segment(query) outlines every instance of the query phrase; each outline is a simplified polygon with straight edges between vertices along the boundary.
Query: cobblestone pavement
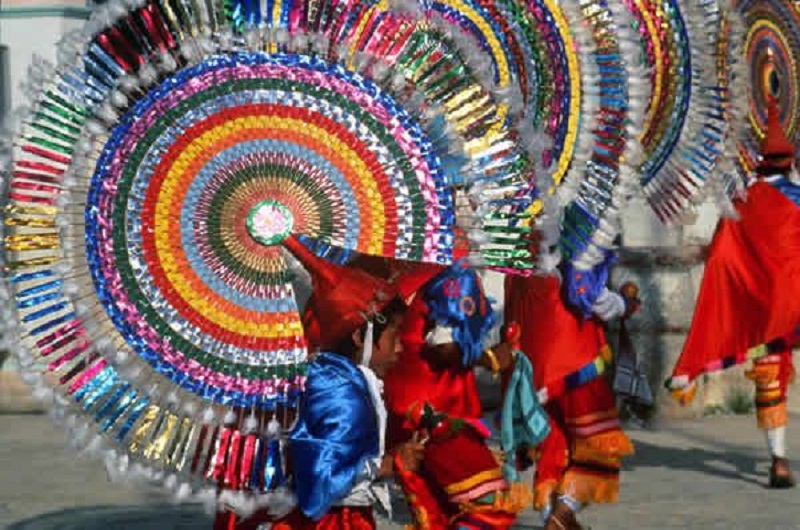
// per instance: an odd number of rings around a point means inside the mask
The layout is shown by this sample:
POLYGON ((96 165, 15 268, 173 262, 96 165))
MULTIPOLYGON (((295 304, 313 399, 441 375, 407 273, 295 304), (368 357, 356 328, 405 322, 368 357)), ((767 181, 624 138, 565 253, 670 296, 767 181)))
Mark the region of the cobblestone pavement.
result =
MULTIPOLYGON (((800 490, 773 491, 763 488, 768 465, 761 433, 755 429, 753 417, 732 416, 707 418, 701 421, 670 423, 649 431, 632 430, 631 435, 637 446, 637 454, 627 462, 619 505, 591 507, 582 518, 595 530, 615 529, 648 530, 683 529, 715 529, 800 530, 800 490)), ((0 527, 12 530, 167 530, 210 528, 210 519, 198 506, 174 506, 124 485, 109 485, 102 463, 78 457, 63 447, 66 436, 44 416, 0 416, 0 527)), ((539 528, 537 515, 529 512, 520 522, 519 528, 539 528)), ((790 429, 790 442, 800 437, 799 417, 795 417, 790 429)), ((382 523, 381 530, 398 529, 402 526, 382 523)))

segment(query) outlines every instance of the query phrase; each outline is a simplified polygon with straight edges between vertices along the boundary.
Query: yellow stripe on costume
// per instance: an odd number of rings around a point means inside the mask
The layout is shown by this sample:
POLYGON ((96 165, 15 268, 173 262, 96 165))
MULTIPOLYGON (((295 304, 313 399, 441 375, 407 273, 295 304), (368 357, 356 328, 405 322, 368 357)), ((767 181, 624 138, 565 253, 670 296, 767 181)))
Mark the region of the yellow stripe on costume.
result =
POLYGON ((465 491, 472 489, 481 484, 493 480, 497 480, 502 478, 502 471, 497 467, 496 469, 486 470, 454 484, 450 485, 445 488, 446 493, 450 496, 456 495, 465 491))
POLYGON ((544 509, 547 506, 551 504, 553 493, 557 491, 558 484, 557 480, 549 479, 534 484, 534 489, 533 506, 535 510, 540 511, 544 509))
POLYGON ((620 458, 634 453, 634 447, 632 443, 625 433, 619 428, 615 428, 614 430, 576 439, 572 441, 571 461, 579 461, 594 462, 598 463, 603 462, 609 462, 609 459, 620 458))

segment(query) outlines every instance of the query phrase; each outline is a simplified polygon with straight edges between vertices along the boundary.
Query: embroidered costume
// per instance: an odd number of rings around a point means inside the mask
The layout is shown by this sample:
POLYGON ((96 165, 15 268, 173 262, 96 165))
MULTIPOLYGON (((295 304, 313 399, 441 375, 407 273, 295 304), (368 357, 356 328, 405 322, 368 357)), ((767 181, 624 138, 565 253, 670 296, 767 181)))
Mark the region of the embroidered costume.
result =
MULTIPOLYGON (((667 384, 676 399, 684 403, 692 399, 696 388, 695 379, 702 374, 726 368, 750 360, 754 364, 746 374, 756 385, 756 406, 758 427, 765 430, 773 459, 785 459, 786 396, 789 382, 794 377, 791 350, 800 337, 800 186, 788 180, 794 156, 794 148, 782 131, 775 101, 769 103, 768 131, 762 146, 763 160, 757 170, 761 176, 747 189, 747 199, 734 202, 739 219, 721 219, 711 244, 692 324, 680 357, 667 384)), ((794 484, 786 472, 782 481, 777 477, 773 466, 771 482, 774 486, 794 484)))
MULTIPOLYGON (((481 423, 481 407, 473 367, 483 353, 482 343, 495 321, 495 316, 478 275, 462 261, 436 275, 416 293, 405 316, 401 339, 403 350, 401 361, 386 375, 385 396, 389 417, 390 441, 397 442, 408 439, 415 430, 423 430, 430 434, 420 475, 401 473, 399 478, 416 519, 417 528, 507 528, 516 520, 516 514, 526 505, 524 492, 510 486, 503 476, 500 465, 485 443, 490 431, 481 423), (441 368, 432 366, 425 355, 428 348, 452 343, 457 344, 460 358, 457 364, 441 368), (429 410, 424 421, 419 410, 429 410)), ((408 282, 419 279, 409 276, 408 282)))
POLYGON ((407 440, 412 432, 407 420, 408 411, 416 402, 427 402, 436 410, 458 418, 477 420, 481 419, 481 406, 473 366, 482 353, 483 340, 490 329, 494 326, 495 316, 477 273, 462 261, 435 276, 415 293, 406 313, 400 339, 403 346, 402 362, 395 366, 385 379, 385 396, 389 412, 390 434, 391 441, 407 440), (457 344, 461 354, 461 363, 440 369, 433 368, 424 355, 428 345, 453 343, 457 344))
POLYGON ((621 458, 633 452, 632 444, 621 429, 613 393, 608 380, 603 377, 606 363, 612 358, 601 321, 621 316, 626 310, 623 298, 605 288, 609 261, 592 271, 580 272, 563 265, 564 283, 556 276, 508 276, 505 283, 506 321, 519 323, 521 332, 520 348, 529 358, 533 366, 535 386, 549 416, 551 433, 539 446, 534 485, 534 505, 547 519, 553 506, 554 495, 571 502, 577 507, 589 503, 612 503, 618 499, 621 458))

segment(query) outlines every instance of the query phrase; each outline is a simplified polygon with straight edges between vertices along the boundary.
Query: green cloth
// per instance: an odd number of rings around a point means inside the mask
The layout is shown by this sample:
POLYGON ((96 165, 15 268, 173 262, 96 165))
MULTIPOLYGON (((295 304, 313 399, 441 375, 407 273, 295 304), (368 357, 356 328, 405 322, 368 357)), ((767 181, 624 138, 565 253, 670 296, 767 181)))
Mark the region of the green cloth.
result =
POLYGON ((547 414, 539 402, 536 391, 533 385, 533 368, 529 359, 521 352, 516 352, 516 358, 512 374, 505 394, 501 417, 501 444, 506 456, 506 461, 503 467, 505 478, 510 482, 516 482, 520 480, 520 475, 516 466, 516 453, 521 447, 533 448, 546 438, 551 431, 547 414))

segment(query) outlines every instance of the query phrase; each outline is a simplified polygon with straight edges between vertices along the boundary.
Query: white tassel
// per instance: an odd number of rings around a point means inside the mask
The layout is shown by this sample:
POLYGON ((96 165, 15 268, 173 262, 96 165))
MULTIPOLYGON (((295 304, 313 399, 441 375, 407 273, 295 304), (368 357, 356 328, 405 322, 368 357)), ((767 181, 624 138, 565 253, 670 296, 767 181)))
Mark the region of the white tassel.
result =
POLYGON ((372 320, 367 320, 367 329, 363 341, 363 350, 362 359, 360 365, 368 367, 372 357, 374 336, 374 325, 372 320))
POLYGON ((191 485, 185 482, 181 482, 175 491, 174 496, 174 501, 177 503, 181 503, 186 502, 190 500, 192 495, 192 490, 191 485))
POLYGON ((115 1, 110 3, 109 2, 108 13, 109 20, 112 24, 127 15, 127 6, 123 2, 115 1))
POLYGON ((274 416, 267 425, 266 434, 268 438, 275 439, 279 438, 281 433, 281 425, 274 416))
POLYGON ((187 41, 183 41, 180 46, 180 53, 183 58, 191 65, 197 64, 201 58, 198 52, 197 46, 193 43, 187 41))
POLYGON ((104 442, 100 434, 94 436, 86 447, 84 451, 87 455, 95 456, 99 454, 104 448, 104 442))
POLYGON ((184 402, 183 408, 184 412, 187 416, 194 417, 197 412, 197 406, 194 400, 188 400, 184 402))
POLYGON ((174 58, 170 53, 164 53, 160 55, 158 63, 158 70, 164 74, 169 74, 173 72, 177 69, 177 63, 174 58))
POLYGON ((246 419, 243 426, 243 432, 247 434, 252 433, 257 431, 258 427, 258 419, 252 412, 246 419))
POLYGON ((41 383, 42 379, 41 375, 35 372, 30 371, 26 370, 20 370, 20 376, 23 381, 30 386, 34 386, 41 383))
POLYGON ((140 379, 143 369, 141 365, 135 364, 128 367, 123 368, 121 374, 127 379, 132 381, 136 381, 140 379))
POLYGON ((244 37, 245 41, 247 47, 250 52, 255 52, 261 48, 261 36, 260 32, 250 29, 246 33, 244 37))
POLYGON ((32 396, 37 400, 41 402, 47 402, 52 400, 53 395, 53 391, 49 388, 43 384, 36 386, 32 392, 32 396))
POLYGON ((180 410, 180 398, 176 390, 174 390, 168 394, 166 398, 167 405, 171 410, 175 411, 180 410))
POLYGON ((484 231, 480 230, 469 230, 469 239, 474 245, 479 247, 485 245, 489 242, 489 236, 484 231))
POLYGON ((164 481, 164 488, 169 492, 173 493, 177 492, 178 487, 179 487, 177 475, 173 474, 169 474, 164 481))
POLYGON ((114 362, 119 365, 125 365, 130 361, 130 357, 129 352, 125 349, 118 349, 114 354, 114 362))
POLYGON ((90 118, 85 123, 85 127, 87 131, 92 135, 98 137, 104 136, 108 131, 107 127, 97 120, 90 118))
POLYGON ((109 127, 113 127, 117 123, 119 116, 117 112, 109 102, 106 102, 101 105, 95 110, 95 114, 109 127))
POLYGON ((150 63, 146 63, 140 68, 138 76, 139 82, 142 87, 147 87, 151 86, 155 84, 158 78, 158 74, 155 68, 150 63))
POLYGON ((70 435, 69 444, 75 449, 81 449, 88 438, 89 434, 89 427, 86 420, 76 420, 76 424, 74 428, 70 429, 70 435))
POLYGON ((110 99, 113 106, 119 109, 124 109, 128 107, 129 103, 128 99, 120 90, 116 90, 112 92, 110 99))
POLYGON ((206 513, 213 516, 218 512, 219 508, 218 498, 215 489, 211 488, 203 488, 196 496, 196 500, 202 504, 206 513))
POLYGON ((216 415, 214 409, 209 405, 204 411, 202 415, 202 421, 205 425, 214 422, 216 415))
POLYGON ((209 37, 205 36, 198 39, 200 47, 204 54, 209 55, 215 53, 216 49, 216 45, 209 37))

